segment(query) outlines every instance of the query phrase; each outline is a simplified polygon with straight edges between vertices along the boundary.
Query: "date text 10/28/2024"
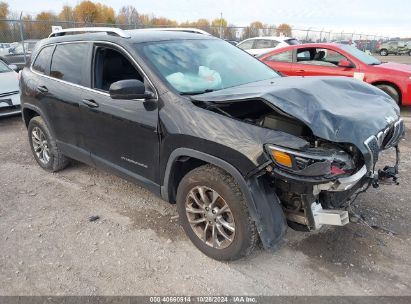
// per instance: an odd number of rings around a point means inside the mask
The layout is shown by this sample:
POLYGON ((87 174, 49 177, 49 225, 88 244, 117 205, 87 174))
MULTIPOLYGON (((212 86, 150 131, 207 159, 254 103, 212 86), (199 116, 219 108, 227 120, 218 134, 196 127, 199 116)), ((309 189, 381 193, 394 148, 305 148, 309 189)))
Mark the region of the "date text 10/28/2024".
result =
POLYGON ((231 297, 223 296, 160 296, 158 297, 150 297, 149 299, 150 303, 259 303, 255 297, 243 296, 229 296, 231 297))

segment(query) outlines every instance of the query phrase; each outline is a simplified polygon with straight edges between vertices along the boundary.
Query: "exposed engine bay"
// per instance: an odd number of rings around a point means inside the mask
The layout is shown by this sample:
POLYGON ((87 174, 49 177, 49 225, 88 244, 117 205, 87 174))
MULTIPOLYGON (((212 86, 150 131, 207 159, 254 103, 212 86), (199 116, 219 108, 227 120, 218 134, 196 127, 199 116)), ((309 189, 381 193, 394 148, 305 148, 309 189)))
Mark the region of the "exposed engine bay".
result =
MULTIPOLYGON (((362 151, 354 144, 327 141, 314 135, 311 129, 304 123, 261 99, 247 99, 239 101, 216 103, 204 101, 193 101, 197 106, 246 123, 273 130, 280 131, 305 140, 308 144, 303 150, 299 151, 276 145, 266 145, 265 149, 274 161, 265 168, 265 175, 271 186, 279 198, 290 227, 299 230, 307 231, 319 228, 323 225, 345 225, 350 221, 346 210, 350 203, 350 198, 362 189, 371 185, 376 187, 380 178, 390 176, 395 182, 398 171, 398 163, 393 167, 387 167, 386 172, 374 173, 374 167, 367 169, 367 162, 362 151)), ((386 145, 388 140, 386 136, 380 144, 382 150, 386 145)), ((394 133, 390 130, 387 134, 394 133)))

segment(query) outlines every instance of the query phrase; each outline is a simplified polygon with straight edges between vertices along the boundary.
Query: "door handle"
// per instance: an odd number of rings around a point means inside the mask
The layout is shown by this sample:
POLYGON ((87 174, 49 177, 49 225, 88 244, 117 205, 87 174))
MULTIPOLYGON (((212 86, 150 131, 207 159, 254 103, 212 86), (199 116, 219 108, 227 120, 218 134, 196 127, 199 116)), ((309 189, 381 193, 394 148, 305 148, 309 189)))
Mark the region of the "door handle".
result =
POLYGON ((296 71, 299 73, 304 73, 306 71, 301 69, 296 71))
POLYGON ((99 104, 95 101, 91 99, 83 99, 82 102, 86 105, 91 108, 95 108, 99 107, 99 104))
POLYGON ((38 91, 42 92, 43 93, 47 93, 48 92, 48 88, 46 86, 42 85, 37 87, 38 91))

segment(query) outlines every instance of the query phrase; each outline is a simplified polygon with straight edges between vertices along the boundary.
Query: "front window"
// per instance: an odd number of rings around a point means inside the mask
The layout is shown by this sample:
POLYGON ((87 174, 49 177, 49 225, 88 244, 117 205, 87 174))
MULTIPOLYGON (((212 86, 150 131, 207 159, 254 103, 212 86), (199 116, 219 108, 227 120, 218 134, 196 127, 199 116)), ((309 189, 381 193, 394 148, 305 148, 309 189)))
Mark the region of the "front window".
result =
POLYGON ((382 63, 379 60, 372 56, 367 54, 360 50, 352 46, 348 45, 342 45, 341 48, 342 49, 351 55, 355 57, 359 60, 368 65, 378 65, 382 63))
POLYGON ((136 69, 133 65, 128 58, 118 51, 114 49, 104 46, 97 46, 95 49, 94 61, 93 78, 93 88, 97 90, 108 92, 111 85, 112 84, 118 81, 130 79, 135 79, 144 82, 144 79, 140 73, 136 69))
POLYGON ((209 39, 211 40, 184 40, 155 42, 151 43, 136 44, 137 47, 165 80, 180 93, 193 94, 209 91, 213 91, 269 79, 280 76, 263 63, 234 46, 221 40, 209 39))
POLYGON ((0 73, 3 73, 12 71, 4 62, 0 60, 0 73))
POLYGON ((340 53, 336 51, 331 49, 317 48, 304 48, 297 50, 297 63, 302 64, 315 65, 329 67, 338 67, 339 62, 345 60, 349 60, 340 53))

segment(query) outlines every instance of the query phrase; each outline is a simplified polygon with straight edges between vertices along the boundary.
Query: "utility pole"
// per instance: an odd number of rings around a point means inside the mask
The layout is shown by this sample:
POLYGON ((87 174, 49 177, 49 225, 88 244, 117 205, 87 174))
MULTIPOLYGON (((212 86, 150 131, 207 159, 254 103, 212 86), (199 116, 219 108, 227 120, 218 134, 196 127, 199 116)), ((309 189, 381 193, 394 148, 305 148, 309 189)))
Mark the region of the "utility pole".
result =
POLYGON ((20 31, 21 40, 23 51, 24 60, 25 66, 27 63, 26 52, 25 48, 24 33, 23 27, 24 27, 22 18, 23 12, 24 11, 21 11, 19 23, 19 27, 20 31))
POLYGON ((220 39, 224 38, 223 37, 223 14, 221 11, 220 16, 220 39))

